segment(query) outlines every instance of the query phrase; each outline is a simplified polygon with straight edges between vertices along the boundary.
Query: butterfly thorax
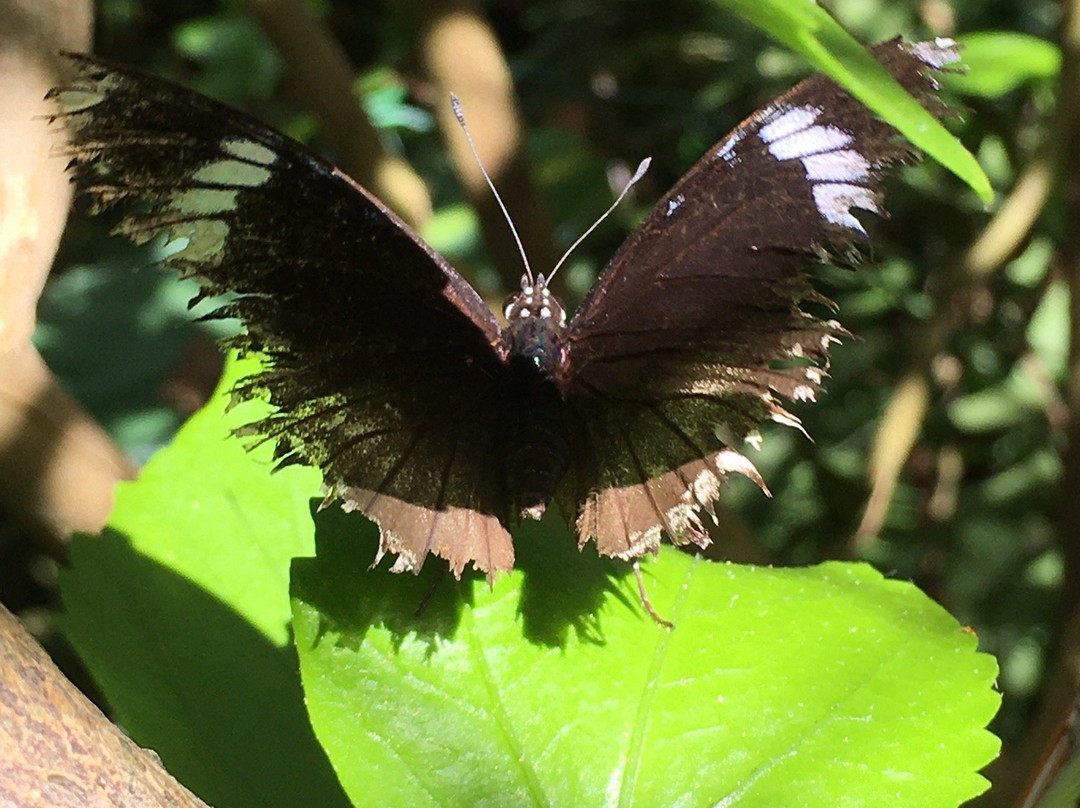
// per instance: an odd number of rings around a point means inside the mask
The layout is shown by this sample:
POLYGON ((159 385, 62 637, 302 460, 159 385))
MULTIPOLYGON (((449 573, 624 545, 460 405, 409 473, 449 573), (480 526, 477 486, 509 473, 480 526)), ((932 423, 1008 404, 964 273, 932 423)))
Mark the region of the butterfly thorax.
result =
POLYGON ((563 359, 563 335, 566 323, 566 313, 561 303, 548 289, 543 274, 534 283, 523 277, 521 292, 509 298, 504 309, 507 322, 506 334, 509 338, 510 355, 525 357, 530 360, 550 378, 554 378, 563 359))
POLYGON ((506 406, 500 426, 507 498, 514 517, 540 518, 569 466, 570 454, 564 403, 555 380, 564 357, 563 338, 566 320, 564 306, 550 293, 541 275, 534 284, 523 278, 521 292, 509 298, 504 310, 508 322, 505 330, 509 351, 506 406))

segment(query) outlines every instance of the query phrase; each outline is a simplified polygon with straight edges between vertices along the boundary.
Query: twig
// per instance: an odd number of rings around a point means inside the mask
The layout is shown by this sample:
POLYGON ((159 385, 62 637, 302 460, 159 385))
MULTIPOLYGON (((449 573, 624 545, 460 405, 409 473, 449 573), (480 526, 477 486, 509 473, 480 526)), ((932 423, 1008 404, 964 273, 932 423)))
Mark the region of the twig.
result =
POLYGON ((872 489, 863 517, 852 539, 852 556, 863 555, 879 533, 901 472, 922 429, 932 392, 931 368, 935 358, 945 350, 949 336, 958 328, 956 303, 985 283, 1018 252, 1029 236, 1051 192, 1059 159, 1056 138, 1027 167, 1008 196, 979 236, 956 264, 947 267, 936 289, 934 313, 928 322, 921 326, 909 366, 894 389, 874 438, 869 473, 872 489))
MULTIPOLYGON (((1071 293, 1070 346, 1069 372, 1065 400, 1068 412, 1068 449, 1064 458, 1058 540, 1064 559, 1064 582, 1061 593, 1062 631, 1059 635, 1051 673, 1047 678, 1037 714, 1031 723, 1014 759, 1002 761, 993 774, 999 804, 1012 804, 1018 796, 1021 787, 1038 764, 1038 756, 1046 747, 1066 711, 1070 709, 1080 686, 1080 327, 1080 235, 1075 228, 1065 228, 1058 261, 1071 293)), ((1080 220, 1080 0, 1064 0, 1061 37, 1062 61, 1054 133, 1054 165, 1059 172, 1065 222, 1080 220)))
POLYGON ((354 73, 341 47, 326 31, 305 4, 299 0, 245 0, 246 4, 283 56, 296 86, 303 88, 302 102, 317 114, 326 134, 341 156, 341 167, 358 182, 377 196, 415 229, 423 227, 431 216, 431 203, 425 184, 404 160, 386 152, 353 91, 354 73))
POLYGON ((156 756, 133 743, 69 682, 9 611, 0 606, 0 702, 5 706, 0 727, 0 804, 32 808, 80 808, 109 805, 118 808, 207 808, 205 803, 182 787, 162 766, 156 756))
POLYGON ((556 259, 547 210, 532 180, 529 162, 523 148, 522 126, 509 67, 496 36, 473 0, 410 0, 409 5, 419 23, 418 43, 421 59, 434 85, 434 101, 440 126, 448 143, 455 170, 479 216, 486 243, 506 288, 515 290, 522 272, 516 244, 469 150, 450 104, 450 92, 456 93, 464 103, 480 154, 519 230, 532 266, 546 275, 556 259))

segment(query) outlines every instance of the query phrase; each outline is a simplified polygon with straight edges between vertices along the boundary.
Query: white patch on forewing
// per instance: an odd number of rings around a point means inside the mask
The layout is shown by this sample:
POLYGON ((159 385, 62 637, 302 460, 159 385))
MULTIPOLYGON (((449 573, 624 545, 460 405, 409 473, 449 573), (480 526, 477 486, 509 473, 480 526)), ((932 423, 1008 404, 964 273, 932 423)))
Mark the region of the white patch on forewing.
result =
POLYGON ((805 156, 802 161, 807 173, 807 178, 813 181, 838 182, 856 182, 866 180, 869 176, 870 166, 868 161, 856 151, 848 149, 842 149, 835 151, 805 156))
POLYGON ((874 192, 863 184, 870 182, 872 167, 866 157, 849 146, 856 140, 851 133, 834 126, 815 123, 822 114, 821 108, 810 105, 786 109, 777 108, 765 113, 765 118, 774 118, 760 128, 758 135, 774 158, 783 161, 798 159, 802 163, 807 181, 811 184, 814 203, 820 215, 828 222, 865 235, 865 229, 851 211, 854 206, 878 213, 874 192))
POLYGON ((666 215, 669 217, 680 207, 685 200, 685 195, 679 194, 673 199, 668 201, 668 205, 666 215))
POLYGON ((230 189, 202 188, 185 188, 172 195, 169 204, 170 208, 182 214, 195 216, 208 215, 230 211, 236 208, 238 191, 230 189))
POLYGON ((68 89, 56 94, 56 100, 62 111, 68 114, 80 112, 95 106, 103 101, 105 97, 105 90, 98 91, 77 89, 68 89))
POLYGON ((953 39, 938 37, 933 42, 928 41, 906 44, 907 49, 928 66, 938 69, 959 60, 959 52, 957 44, 953 39))
POLYGON ((242 160, 256 163, 266 166, 270 166, 277 160, 278 156, 272 149, 253 141, 239 138, 226 138, 221 141, 222 150, 242 160))
POLYGON ((277 159, 277 155, 268 148, 252 141, 235 138, 224 138, 220 144, 221 150, 233 156, 204 164, 190 174, 190 183, 224 186, 220 187, 183 187, 169 197, 168 208, 184 217, 193 217, 169 226, 170 241, 184 240, 186 244, 181 251, 183 259, 195 261, 216 261, 222 259, 229 232, 229 224, 220 216, 236 210, 240 191, 244 188, 257 187, 269 180, 272 174, 268 167, 277 159))
POLYGON ((733 164, 735 160, 734 148, 741 139, 741 134, 735 131, 721 146, 717 152, 717 157, 721 158, 729 164, 733 164))
POLYGON ((854 207, 876 212, 877 208, 872 191, 862 186, 843 183, 818 183, 813 188, 813 196, 819 212, 829 222, 847 227, 865 235, 865 230, 859 221, 849 210, 854 207))
POLYGON ((179 253, 184 260, 218 263, 223 257, 225 244, 229 229, 227 223, 218 219, 200 219, 192 221, 179 223, 169 227, 170 241, 186 239, 187 243, 179 253))
POLYGON ((272 172, 267 168, 261 165, 254 165, 249 162, 238 160, 224 159, 205 164, 192 174, 191 180, 202 183, 225 185, 236 185, 248 187, 257 187, 265 183, 272 176, 272 172))
POLYGON ((758 133, 763 142, 770 144, 786 138, 811 126, 822 112, 821 108, 810 106, 792 108, 785 111, 778 117, 762 127, 758 133))
POLYGON ((99 80, 90 82, 83 86, 76 85, 58 92, 54 98, 64 114, 74 114, 88 109, 102 102, 111 90, 115 89, 120 83, 119 77, 114 74, 109 74, 99 80))
POLYGON ((769 143, 769 151, 777 160, 801 159, 809 156, 839 150, 853 142, 853 136, 844 130, 831 126, 812 126, 787 136, 781 140, 769 143))

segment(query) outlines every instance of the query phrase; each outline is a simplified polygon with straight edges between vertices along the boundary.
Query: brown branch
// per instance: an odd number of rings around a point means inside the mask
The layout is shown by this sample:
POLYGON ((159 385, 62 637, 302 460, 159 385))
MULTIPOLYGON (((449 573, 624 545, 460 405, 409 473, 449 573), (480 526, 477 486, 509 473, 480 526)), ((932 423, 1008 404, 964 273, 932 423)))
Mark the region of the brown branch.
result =
POLYGON ((0 152, 0 380, 0 504, 44 540, 52 555, 63 556, 67 538, 73 530, 100 530, 110 510, 115 481, 134 475, 134 469, 95 422, 61 388, 30 343, 37 301, 51 266, 70 203, 71 191, 63 162, 51 152, 61 134, 49 128, 42 117, 50 111, 43 100, 46 91, 55 84, 60 68, 56 54, 59 49, 85 50, 89 46, 91 13, 90 4, 76 0, 24 0, 0 5, 0 87, 0 140, 5 146, 0 152))
POLYGON ((46 550, 57 559, 65 557, 67 538, 76 531, 97 532, 103 527, 112 509, 112 493, 117 481, 133 478, 137 470, 100 427, 60 385, 31 344, 27 343, 0 356, 0 376, 4 381, 0 397, 0 504, 40 538, 46 550))
MULTIPOLYGON (((1064 582, 1061 593, 1062 630, 1056 641, 1056 654, 1044 687, 1038 710, 1015 754, 1002 760, 992 773, 998 805, 1012 805, 1020 795, 1021 788, 1040 764, 1040 757, 1073 704, 1080 686, 1080 325, 1080 233, 1074 228, 1065 228, 1058 256, 1059 265, 1070 290, 1071 302, 1069 371, 1065 399, 1068 421, 1068 448, 1065 454, 1057 538, 1064 558, 1064 582)), ((1061 36, 1062 61, 1054 129, 1054 167, 1060 172, 1059 181, 1066 222, 1080 221, 1080 0, 1064 0, 1061 36)))
POLYGON ((507 290, 517 288, 523 265, 512 235, 473 158, 451 108, 449 98, 451 91, 460 97, 481 156, 517 226, 534 272, 548 272, 555 262, 548 213, 535 188, 523 144, 522 128, 510 72, 496 37, 473 0, 409 0, 419 26, 419 47, 422 61, 435 86, 436 113, 450 151, 455 170, 479 216, 486 244, 507 290))
POLYGON ((173 808, 206 808, 206 804, 182 787, 163 767, 156 756, 133 743, 69 682, 13 615, 0 605, 0 704, 5 705, 0 726, 0 804, 32 808, 150 808, 158 806, 173 808))
POLYGON ((301 0, 245 0, 247 6, 263 28, 287 63, 294 85, 304 91, 300 101, 317 114, 326 134, 341 156, 341 167, 362 185, 377 196, 415 229, 421 229, 431 217, 431 201, 425 185, 404 160, 385 151, 377 133, 366 116, 353 90, 354 72, 344 52, 301 0))

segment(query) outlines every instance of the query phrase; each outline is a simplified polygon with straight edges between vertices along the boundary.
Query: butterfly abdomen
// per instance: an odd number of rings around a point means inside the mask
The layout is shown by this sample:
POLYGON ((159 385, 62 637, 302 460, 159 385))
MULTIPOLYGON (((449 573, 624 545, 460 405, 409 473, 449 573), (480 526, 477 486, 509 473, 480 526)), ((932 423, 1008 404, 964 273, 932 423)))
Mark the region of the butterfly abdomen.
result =
POLYGON ((540 518, 570 465, 570 447, 563 400, 555 382, 528 357, 517 355, 509 360, 507 392, 499 430, 499 443, 503 459, 506 496, 510 519, 521 517, 540 518))

